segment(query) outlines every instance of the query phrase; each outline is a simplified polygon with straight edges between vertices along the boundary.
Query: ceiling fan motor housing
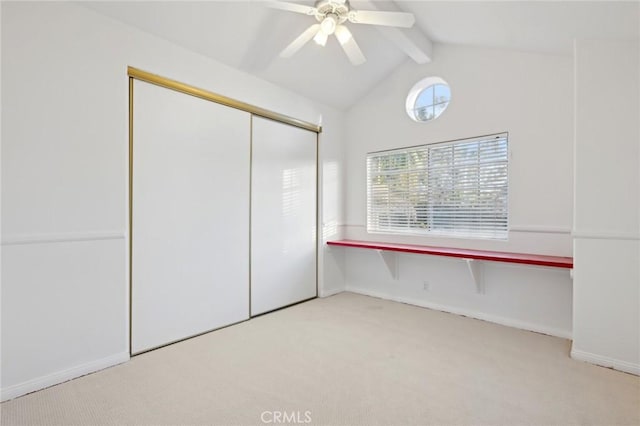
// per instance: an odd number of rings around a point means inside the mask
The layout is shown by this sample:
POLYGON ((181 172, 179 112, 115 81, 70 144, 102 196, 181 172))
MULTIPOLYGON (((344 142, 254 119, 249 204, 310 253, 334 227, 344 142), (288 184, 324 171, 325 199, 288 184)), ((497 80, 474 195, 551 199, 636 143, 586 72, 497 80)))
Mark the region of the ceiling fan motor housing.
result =
POLYGON ((350 9, 348 0, 320 0, 316 2, 315 7, 317 11, 315 15, 316 19, 321 22, 329 15, 334 15, 336 19, 336 24, 342 24, 347 20, 350 9))

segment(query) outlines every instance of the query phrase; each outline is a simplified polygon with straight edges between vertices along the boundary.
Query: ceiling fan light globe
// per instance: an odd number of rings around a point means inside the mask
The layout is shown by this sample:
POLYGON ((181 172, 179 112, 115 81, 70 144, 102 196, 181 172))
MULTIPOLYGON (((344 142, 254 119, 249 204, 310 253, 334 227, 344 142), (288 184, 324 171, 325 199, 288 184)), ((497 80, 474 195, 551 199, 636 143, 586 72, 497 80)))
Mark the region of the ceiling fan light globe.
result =
POLYGON ((313 39, 315 43, 321 46, 325 46, 327 42, 328 36, 321 28, 314 37, 313 39))
POLYGON ((327 14, 321 23, 321 27, 323 32, 328 35, 333 34, 336 28, 338 21, 338 17, 334 14, 327 14))
POLYGON ((352 37, 352 33, 345 28, 347 27, 340 26, 336 29, 335 33, 336 37, 338 40, 340 44, 344 44, 349 41, 352 37))

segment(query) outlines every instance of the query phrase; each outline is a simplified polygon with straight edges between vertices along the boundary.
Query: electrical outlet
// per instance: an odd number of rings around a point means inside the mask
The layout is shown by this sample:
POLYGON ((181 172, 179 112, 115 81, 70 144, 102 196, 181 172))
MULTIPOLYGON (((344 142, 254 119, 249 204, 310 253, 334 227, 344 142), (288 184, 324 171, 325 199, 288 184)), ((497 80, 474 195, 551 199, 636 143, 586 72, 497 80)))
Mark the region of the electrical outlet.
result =
POLYGON ((425 291, 429 291, 429 289, 430 285, 428 281, 423 281, 423 290, 425 291))

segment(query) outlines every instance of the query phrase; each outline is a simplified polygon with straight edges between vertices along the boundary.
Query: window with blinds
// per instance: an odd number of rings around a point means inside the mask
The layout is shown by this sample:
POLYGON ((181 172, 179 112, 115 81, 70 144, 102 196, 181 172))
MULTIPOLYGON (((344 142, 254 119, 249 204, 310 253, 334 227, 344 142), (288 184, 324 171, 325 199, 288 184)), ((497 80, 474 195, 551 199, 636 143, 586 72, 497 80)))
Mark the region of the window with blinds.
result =
POLYGON ((369 232, 442 235, 447 236, 507 239, 508 215, 508 137, 507 133, 476 138, 367 154, 367 228, 369 232))

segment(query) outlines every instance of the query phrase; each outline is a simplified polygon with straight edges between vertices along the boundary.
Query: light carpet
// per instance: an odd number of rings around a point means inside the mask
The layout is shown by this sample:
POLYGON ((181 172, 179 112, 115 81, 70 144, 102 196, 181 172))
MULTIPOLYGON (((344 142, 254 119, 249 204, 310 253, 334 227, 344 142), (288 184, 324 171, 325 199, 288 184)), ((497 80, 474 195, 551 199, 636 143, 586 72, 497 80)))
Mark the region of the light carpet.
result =
POLYGON ((279 424, 356 425, 640 425, 640 378, 635 376, 569 359, 570 341, 436 311, 349 293, 344 293, 324 299, 317 299, 132 358, 130 362, 1 404, 1 425, 192 425, 279 424))

